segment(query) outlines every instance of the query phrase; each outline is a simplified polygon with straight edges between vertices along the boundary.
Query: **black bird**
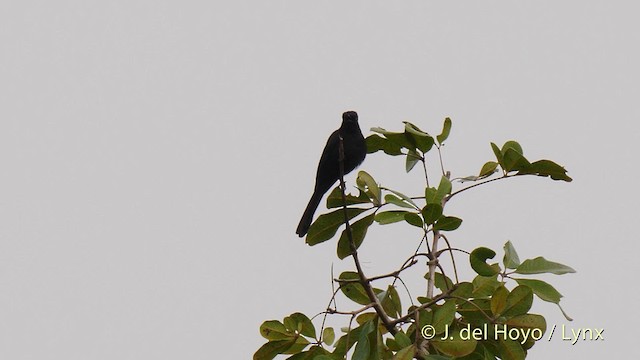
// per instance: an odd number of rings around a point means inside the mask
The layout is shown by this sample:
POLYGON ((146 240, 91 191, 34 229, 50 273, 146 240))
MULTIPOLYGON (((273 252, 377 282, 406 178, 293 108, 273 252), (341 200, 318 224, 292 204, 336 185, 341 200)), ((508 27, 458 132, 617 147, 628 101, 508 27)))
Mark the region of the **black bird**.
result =
POLYGON ((344 174, 349 173, 362 163, 366 155, 366 147, 365 140, 358 124, 358 116, 356 112, 352 111, 348 111, 343 114, 342 126, 331 134, 326 144, 320 159, 318 166, 314 191, 301 219, 297 228, 296 233, 301 237, 305 236, 313 220, 314 214, 323 196, 333 185, 340 178, 339 163, 339 137, 342 136, 343 140, 344 158, 343 162, 344 174))

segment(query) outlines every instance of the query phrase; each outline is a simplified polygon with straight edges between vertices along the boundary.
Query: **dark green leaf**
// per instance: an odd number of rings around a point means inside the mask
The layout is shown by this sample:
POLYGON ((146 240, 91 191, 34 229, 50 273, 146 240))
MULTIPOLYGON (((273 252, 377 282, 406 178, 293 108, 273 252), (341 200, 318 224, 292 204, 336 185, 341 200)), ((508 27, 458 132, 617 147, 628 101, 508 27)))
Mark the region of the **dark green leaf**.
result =
POLYGON ((451 119, 447 117, 444 121, 442 133, 436 137, 439 144, 442 144, 448 137, 449 136, 452 124, 451 119))
POLYGON ((456 229, 461 225, 462 221, 462 219, 456 217, 448 216, 443 216, 435 223, 434 228, 434 230, 451 231, 456 229))
POLYGON ((443 209, 441 205, 436 203, 429 203, 422 209, 422 213, 424 220, 427 224, 432 224, 436 222, 442 215, 443 209))
POLYGON ((380 301, 386 313, 392 317, 399 317, 402 312, 402 308, 400 299, 397 291, 394 286, 390 285, 389 286, 386 291, 380 294, 381 296, 380 301))
POLYGON ((523 262, 517 267, 515 272, 519 274, 531 274, 548 273, 552 273, 558 275, 569 273, 574 273, 576 272, 573 268, 559 263, 553 262, 547 260, 543 257, 537 257, 533 259, 528 259, 523 262))
POLYGON ((500 166, 504 168, 503 161, 503 157, 500 149, 496 144, 492 142, 491 145, 493 151, 500 166))
POLYGON ((434 144, 434 139, 428 134, 424 132, 411 123, 405 121, 405 133, 408 137, 413 139, 412 143, 414 143, 417 149, 424 153, 428 152, 434 144))
MULTIPOLYGON (((340 289, 348 298, 357 303, 361 305, 367 305, 371 302, 363 286, 358 282, 349 282, 345 283, 342 283, 340 289)), ((340 274, 339 280, 358 280, 359 278, 358 274, 354 272, 347 271, 340 274)))
POLYGON ((529 287, 538 297, 544 301, 550 302, 558 304, 562 296, 553 286, 541 280, 532 279, 528 279, 514 278, 518 283, 519 285, 523 285, 529 287))
POLYGON ((368 336, 371 332, 375 331, 375 327, 373 321, 369 321, 361 326, 362 329, 358 337, 358 342, 356 345, 353 355, 352 360, 368 360, 370 352, 370 345, 369 336, 368 336))
MULTIPOLYGON (((336 186, 327 197, 327 208, 334 208, 343 207, 343 203, 342 194, 340 186, 336 186)), ((371 203, 371 201, 367 195, 363 191, 359 191, 359 195, 357 197, 347 193, 345 197, 346 201, 346 205, 358 204, 365 203, 371 203)))
POLYGON ((526 172, 531 168, 531 164, 522 154, 511 148, 510 148, 505 151, 503 155, 503 160, 504 170, 508 172, 513 171, 521 171, 526 172))
POLYGON ((436 203, 440 205, 441 205, 442 201, 442 198, 438 198, 437 195, 437 189, 432 187, 428 187, 426 188, 425 189, 425 195, 426 203, 436 203))
MULTIPOLYGON (((358 249, 362 243, 366 235, 367 231, 369 227, 373 222, 375 214, 371 214, 355 222, 350 226, 352 238, 356 249, 358 249)), ((347 231, 347 229, 344 229, 338 242, 337 249, 337 254, 340 259, 344 259, 352 254, 352 250, 347 231)))
POLYGON ((521 315, 527 313, 531 307, 533 300, 533 293, 530 287, 519 285, 510 292, 507 297, 506 304, 503 311, 502 315, 506 317, 512 317, 517 315, 521 315))
POLYGON ((387 139, 375 134, 366 137, 367 153, 374 153, 381 150, 387 154, 393 156, 402 155, 401 146, 387 139))
POLYGON ((393 211, 388 211, 377 213, 375 216, 375 221, 382 225, 393 223, 405 220, 405 215, 411 213, 404 210, 391 210, 393 211))
POLYGON ((572 178, 567 175, 567 170, 563 167, 550 160, 540 160, 532 163, 530 167, 527 171, 522 171, 518 173, 526 174, 531 173, 540 176, 548 176, 555 180, 562 180, 567 182, 571 182, 572 178))
POLYGON ((411 345, 412 343, 411 339, 403 332, 402 331, 398 331, 394 336, 394 338, 396 342, 400 347, 400 348, 404 348, 411 345))
POLYGON ((496 254, 494 251, 485 247, 480 247, 472 251, 470 255, 470 262, 471 266, 475 272, 482 276, 490 277, 495 275, 500 271, 485 262, 488 259, 492 259, 496 254))
MULTIPOLYGON (((339 209, 326 214, 320 215, 316 221, 310 226, 305 242, 311 246, 316 245, 332 238, 335 234, 340 226, 344 224, 344 209, 339 209)), ((354 208, 347 208, 347 218, 350 220, 368 209, 354 208)))
POLYGON ((406 213, 404 217, 406 222, 412 225, 417 227, 422 228, 423 225, 422 218, 418 215, 414 213, 406 213))
POLYGON ((506 142, 505 143, 501 150, 502 155, 504 156, 509 149, 511 149, 518 153, 518 154, 523 155, 523 150, 521 146, 518 142, 511 140, 506 142))
POLYGON ((295 342, 296 338, 292 338, 288 340, 281 340, 271 341, 266 343, 259 348, 253 356, 253 360, 270 360, 279 354, 281 354, 288 350, 295 342))
POLYGON ((505 255, 504 255, 503 259, 503 263, 507 269, 516 269, 520 264, 520 260, 516 251, 513 245, 510 241, 507 241, 504 246, 505 255))

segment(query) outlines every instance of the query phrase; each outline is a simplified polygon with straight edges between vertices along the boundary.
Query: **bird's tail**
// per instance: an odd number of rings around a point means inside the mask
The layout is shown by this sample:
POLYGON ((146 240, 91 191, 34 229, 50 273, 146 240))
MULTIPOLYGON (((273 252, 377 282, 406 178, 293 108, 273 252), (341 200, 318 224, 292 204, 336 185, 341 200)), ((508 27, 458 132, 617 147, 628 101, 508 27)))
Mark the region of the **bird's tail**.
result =
POLYGON ((313 219, 313 216, 322 198, 323 194, 322 192, 314 191, 314 192, 307 206, 299 223, 296 232, 300 238, 306 235, 311 224, 313 219))

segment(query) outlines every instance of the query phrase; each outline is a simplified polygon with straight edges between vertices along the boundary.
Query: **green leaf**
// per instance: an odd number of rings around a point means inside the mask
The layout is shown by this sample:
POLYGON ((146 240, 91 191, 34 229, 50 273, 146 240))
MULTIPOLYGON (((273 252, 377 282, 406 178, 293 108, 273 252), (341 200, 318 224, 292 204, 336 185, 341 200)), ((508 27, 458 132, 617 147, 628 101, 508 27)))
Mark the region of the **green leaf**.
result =
POLYGON ((429 203, 423 208, 421 212, 423 216, 424 220, 427 224, 432 224, 436 222, 442 215, 443 209, 441 205, 436 203, 429 203))
POLYGON ((501 360, 524 360, 526 356, 525 352, 521 345, 517 342, 509 339, 505 339, 501 337, 498 342, 498 348, 501 360))
POLYGON ((425 153, 429 151, 433 147, 434 143, 434 139, 428 134, 424 132, 411 123, 405 121, 405 133, 408 137, 412 138, 415 145, 421 152, 425 153))
POLYGON ((497 280, 497 274, 491 277, 487 277, 479 275, 474 278, 472 282, 473 286, 473 297, 478 298, 491 296, 497 288, 503 284, 497 280))
POLYGON ((260 332, 263 337, 268 340, 278 340, 291 339, 295 335, 287 330, 284 325, 280 321, 274 320, 270 320, 262 323, 260 327, 260 332))
POLYGON ((531 307, 533 300, 533 293, 530 287, 520 285, 515 288, 508 294, 505 307, 502 315, 506 317, 510 317, 527 313, 531 307))
POLYGON ((523 150, 521 146, 518 142, 511 140, 506 142, 505 143, 501 150, 502 155, 504 156, 506 152, 510 149, 521 155, 523 155, 523 150))
POLYGON ((383 189, 392 193, 400 198, 407 203, 411 204, 415 209, 419 209, 419 208, 415 202, 409 197, 404 194, 389 188, 384 187, 380 188, 383 189))
POLYGON ((394 360, 412 360, 414 357, 416 350, 415 346, 412 344, 395 353, 397 354, 391 359, 394 360))
POLYGON ((527 171, 522 171, 523 174, 533 173, 539 176, 550 177, 554 180, 562 180, 567 182, 571 182, 572 178, 567 175, 567 170, 563 167, 550 160, 540 160, 532 163, 530 167, 527 171))
POLYGON ((400 331, 398 331, 394 336, 394 338, 396 342, 400 348, 404 348, 413 344, 411 340, 404 332, 400 331))
POLYGON ((282 340, 270 341, 261 346, 256 352, 253 356, 253 360, 270 360, 279 354, 281 354, 288 350, 294 344, 296 340, 295 338, 292 338, 288 340, 282 340))
POLYGON ((461 357, 469 354, 473 352, 477 345, 477 340, 470 338, 463 338, 460 333, 460 329, 452 327, 449 333, 451 337, 443 341, 439 336, 431 340, 432 345, 440 352, 449 356, 461 357))
POLYGON ((495 290, 491 299, 491 311, 495 316, 499 316, 505 309, 507 304, 507 298, 510 292, 502 285, 495 290))
POLYGON ((452 125, 451 119, 448 117, 444 119, 443 129, 441 133, 441 134, 437 136, 437 140, 439 144, 442 144, 448 137, 449 136, 452 125))
POLYGON ((380 294, 381 295, 380 301, 386 313, 392 317, 399 317, 402 312, 402 308, 400 298, 398 293, 394 286, 390 285, 389 286, 386 291, 380 294))
POLYGON ((505 256, 504 254, 503 263, 507 269, 516 269, 520 264, 520 260, 516 251, 511 241, 507 241, 504 246, 505 256))
POLYGON ((498 163, 493 161, 489 161, 485 163, 481 169, 479 174, 479 178, 482 178, 487 177, 491 175, 496 171, 498 164, 498 163))
POLYGON ((410 150, 415 150, 416 146, 413 138, 408 137, 405 132, 399 133, 395 132, 391 132, 379 127, 375 127, 370 130, 382 135, 390 142, 394 144, 403 148, 410 150))
POLYGON ((386 194, 384 197, 386 203, 392 204, 401 207, 406 208, 410 208, 415 209, 415 207, 410 204, 406 202, 402 199, 392 194, 386 194))
POLYGON ((503 157, 503 165, 504 170, 508 172, 513 171, 522 171, 526 172, 531 168, 531 164, 522 154, 511 148, 509 148, 504 152, 503 157))
POLYGON ((500 166, 504 168, 503 162, 503 158, 502 153, 500 149, 496 144, 492 142, 491 145, 493 151, 500 166))
POLYGON ((553 262, 547 260, 543 257, 537 257, 533 259, 528 259, 523 262, 516 268, 515 272, 519 274, 529 274, 552 273, 558 275, 569 273, 574 273, 576 272, 573 268, 559 263, 553 262))
POLYGON ((442 216, 435 224, 434 226, 434 230, 451 231, 455 230, 456 229, 461 225, 462 221, 462 219, 455 217, 446 216, 442 216))
POLYGON ((452 189, 452 185, 450 181, 446 176, 442 176, 437 190, 436 197, 438 199, 442 200, 445 196, 451 193, 452 189))
POLYGON ((515 327, 525 329, 540 329, 542 333, 546 332, 546 321, 544 317, 540 315, 534 314, 523 314, 511 318, 505 321, 505 324, 511 327, 515 327))
POLYGON ((381 205, 381 191, 379 186, 376 182, 371 175, 366 172, 361 170, 358 173, 356 180, 356 184, 359 189, 365 192, 376 206, 381 205))
MULTIPOLYGON (((371 302, 364 288, 360 283, 356 282, 342 282, 340 289, 346 297, 357 303, 361 305, 367 305, 371 302)), ((359 276, 356 272, 346 271, 341 273, 338 280, 359 280, 359 276)))
POLYGON ((370 343, 368 335, 376 329, 372 321, 369 321, 361 326, 362 329, 358 337, 358 342, 356 345, 353 355, 352 360, 368 360, 370 352, 370 343))
POLYGON ((335 333, 333 328, 332 327, 328 327, 323 330, 323 332, 322 339, 325 344, 330 346, 331 345, 332 345, 335 340, 335 333))
POLYGON ((406 213, 404 217, 405 221, 410 224, 417 227, 421 228, 423 227, 423 223, 422 218, 418 215, 414 213, 406 213))
MULTIPOLYGON (((453 288, 453 283, 451 279, 444 275, 439 272, 435 272, 434 274, 435 280, 435 286, 443 292, 453 288)), ((428 272, 424 275, 425 279, 429 277, 429 273, 428 272)))
POLYGON ((421 156, 414 150, 409 150, 406 156, 406 160, 405 167, 407 173, 409 173, 421 159, 421 156))
POLYGON ((451 325, 454 319, 456 311, 456 303, 453 299, 449 299, 441 306, 436 308, 434 312, 432 325, 434 328, 436 334, 440 334, 444 332, 447 326, 451 325))
POLYGON ((381 150, 385 153, 392 156, 402 155, 401 146, 387 139, 375 134, 366 137, 367 153, 374 153, 381 150))
POLYGON ((541 300, 558 304, 562 296, 553 286, 541 280, 531 279, 513 278, 520 285, 526 286, 530 288, 541 300))
MULTIPOLYGON (((334 208, 343 207, 343 203, 342 194, 340 186, 336 186, 327 197, 327 208, 334 208)), ((350 194, 346 194, 345 198, 347 207, 349 205, 367 203, 371 203, 371 201, 367 195, 363 191, 359 191, 359 195, 357 197, 350 194)))
MULTIPOLYGON (((344 224, 344 209, 339 209, 326 214, 320 215, 316 221, 310 226, 306 239, 306 243, 311 246, 313 246, 328 240, 334 236, 340 226, 344 224)), ((368 209, 354 208, 347 208, 347 218, 350 220, 368 209)))
POLYGON ((442 201, 442 198, 437 198, 437 189, 432 187, 429 187, 425 188, 425 196, 426 202, 427 204, 432 203, 436 203, 440 205, 441 205, 442 201))
POLYGON ((489 277, 498 274, 499 270, 492 266, 486 263, 486 259, 492 259, 496 254, 494 251, 485 247, 479 247, 472 251, 470 255, 470 263, 473 270, 479 275, 489 277))
MULTIPOLYGON (((352 238, 356 249, 358 249, 362 243, 366 235, 369 226, 373 223, 375 214, 371 214, 355 222, 350 226, 352 238)), ((337 247, 337 254, 340 259, 344 259, 352 254, 351 244, 350 244, 348 236, 347 229, 345 228, 342 233, 339 239, 337 247)))
POLYGON ((296 329, 291 329, 297 331, 303 335, 308 337, 315 338, 316 336, 315 328, 313 324, 309 318, 305 315, 301 313, 297 312, 288 316, 293 320, 296 325, 296 329))
POLYGON ((382 212, 375 214, 375 221, 382 225, 389 224, 405 220, 405 215, 411 213, 404 210, 394 210, 382 212))

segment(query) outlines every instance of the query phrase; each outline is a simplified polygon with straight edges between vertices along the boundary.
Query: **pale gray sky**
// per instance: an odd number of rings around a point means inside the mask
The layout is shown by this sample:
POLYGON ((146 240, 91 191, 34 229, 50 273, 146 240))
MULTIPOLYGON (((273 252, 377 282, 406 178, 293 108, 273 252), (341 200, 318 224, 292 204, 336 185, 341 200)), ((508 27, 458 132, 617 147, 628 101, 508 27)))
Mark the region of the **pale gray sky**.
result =
MULTIPOLYGON (((399 130, 406 119, 431 132, 439 132, 444 116, 451 116, 454 126, 443 157, 455 177, 472 174, 493 157, 488 143, 517 139, 531 159, 549 158, 566 166, 574 180, 570 185, 542 178, 516 179, 476 189, 450 204, 449 212, 465 219, 451 241, 469 250, 482 244, 498 250, 510 239, 524 258, 540 255, 575 267, 577 274, 545 277, 565 296, 561 303, 575 321, 568 324, 553 305, 539 302, 534 308, 551 324, 605 329, 605 342, 540 341, 531 351, 531 358, 595 358, 623 356, 632 340, 637 311, 628 307, 638 298, 637 223, 637 143, 639 136, 640 29, 637 2, 555 1, 517 2, 347 1, 114 1, 3 1, 0 10, 0 359, 247 359, 264 342, 257 330, 261 322, 301 311, 311 315, 322 310, 330 297, 330 264, 338 271, 351 268, 351 261, 335 258, 335 240, 310 249, 293 233, 311 192, 317 163, 328 134, 339 126, 342 111, 357 110, 366 136, 373 125, 399 130)), ((362 255, 368 273, 394 270, 416 246, 415 232, 400 225, 373 226, 362 255)), ((410 193, 421 193, 420 173, 404 174, 404 161, 374 154, 361 166, 386 186, 410 193)), ((417 277, 409 282, 414 290, 425 286, 417 277)))

